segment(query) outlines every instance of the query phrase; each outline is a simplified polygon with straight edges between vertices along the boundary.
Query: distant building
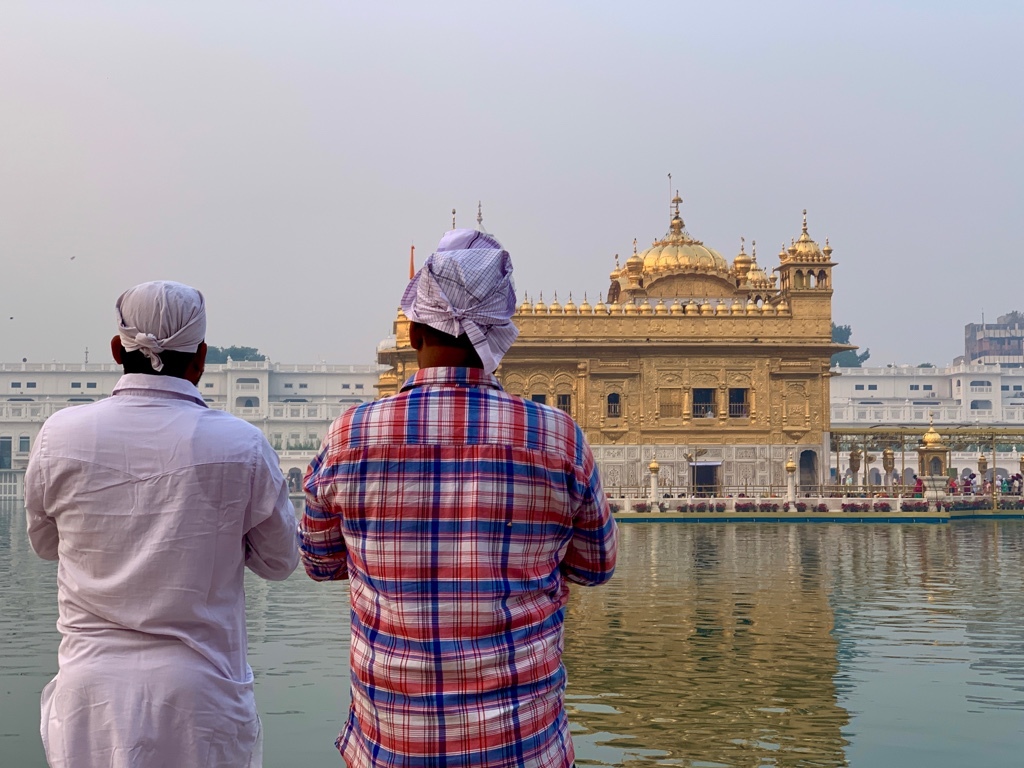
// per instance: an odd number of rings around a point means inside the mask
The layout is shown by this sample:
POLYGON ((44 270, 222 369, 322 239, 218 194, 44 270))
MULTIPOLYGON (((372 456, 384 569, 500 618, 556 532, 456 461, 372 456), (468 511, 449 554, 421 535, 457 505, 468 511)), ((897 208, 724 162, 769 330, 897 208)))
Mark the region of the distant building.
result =
POLYGON ((883 368, 832 368, 830 399, 832 430, 875 425, 927 425, 932 418, 936 427, 962 425, 991 426, 1016 426, 1024 424, 1024 369, 1002 368, 996 365, 964 364, 940 368, 934 367, 895 366, 883 368))
MULTIPOLYGON (((232 413, 259 427, 280 455, 283 468, 294 490, 332 421, 346 409, 375 397, 379 365, 292 364, 230 361, 225 364, 208 364, 198 388, 209 407, 232 413)), ((0 363, 0 469, 24 469, 34 440, 46 418, 60 409, 108 397, 123 371, 117 364, 76 364, 56 363, 0 363)))
MULTIPOLYGON (((1024 427, 1024 368, 974 364, 961 364, 940 368, 903 365, 883 368, 832 368, 830 410, 832 434, 841 436, 849 430, 892 427, 918 427, 922 436, 932 420, 937 431, 947 438, 956 435, 958 427, 990 428, 1007 432, 1024 427)), ((989 467, 991 440, 967 441, 960 439, 949 456, 952 474, 961 478, 973 472, 980 475, 979 454, 983 454, 989 467)), ((996 471, 1000 477, 1022 471, 1016 439, 1008 434, 1000 440, 996 471)), ((846 477, 851 474, 849 452, 832 451, 830 477, 846 477)), ((897 451, 896 469, 899 474, 916 472, 916 455, 911 451, 897 451)), ((884 480, 880 464, 867 468, 867 479, 874 485, 882 485, 884 480)), ((882 437, 876 448, 886 443, 882 437)))
POLYGON ((1017 312, 998 317, 996 323, 970 323, 965 326, 965 351, 964 362, 968 364, 983 364, 998 365, 1004 368, 1024 368, 1024 319, 1017 312))

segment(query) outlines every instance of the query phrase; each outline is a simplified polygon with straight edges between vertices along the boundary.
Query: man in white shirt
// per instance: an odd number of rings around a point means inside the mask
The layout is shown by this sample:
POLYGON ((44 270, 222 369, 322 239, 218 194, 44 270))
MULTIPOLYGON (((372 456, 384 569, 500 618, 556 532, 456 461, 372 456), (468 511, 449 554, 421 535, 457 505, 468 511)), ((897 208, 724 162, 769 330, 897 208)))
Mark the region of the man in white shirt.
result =
POLYGON ((29 542, 40 557, 58 561, 59 673, 42 692, 41 733, 49 765, 55 768, 160 768, 260 766, 262 759, 262 735, 254 698, 252 670, 248 667, 243 577, 245 566, 265 579, 284 580, 298 564, 296 521, 276 454, 258 429, 228 414, 208 409, 196 386, 204 367, 206 316, 202 293, 180 283, 154 282, 130 288, 117 302, 118 335, 112 339, 112 354, 125 371, 109 399, 57 412, 45 423, 36 442, 25 479, 29 542))

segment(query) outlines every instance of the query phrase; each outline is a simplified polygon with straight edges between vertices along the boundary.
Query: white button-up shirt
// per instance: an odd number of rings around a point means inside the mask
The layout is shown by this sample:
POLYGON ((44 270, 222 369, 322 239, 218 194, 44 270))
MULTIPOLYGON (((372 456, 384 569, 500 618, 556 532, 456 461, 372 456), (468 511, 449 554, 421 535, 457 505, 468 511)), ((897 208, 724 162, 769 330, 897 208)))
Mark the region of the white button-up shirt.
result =
POLYGON ((261 741, 251 671, 246 660, 244 566, 266 579, 284 580, 298 564, 296 521, 276 455, 259 429, 226 413, 208 409, 194 384, 168 376, 128 374, 121 378, 109 399, 57 412, 45 423, 35 445, 27 473, 25 495, 30 543, 41 558, 58 559, 59 673, 43 692, 41 733, 51 767, 247 766, 261 741))

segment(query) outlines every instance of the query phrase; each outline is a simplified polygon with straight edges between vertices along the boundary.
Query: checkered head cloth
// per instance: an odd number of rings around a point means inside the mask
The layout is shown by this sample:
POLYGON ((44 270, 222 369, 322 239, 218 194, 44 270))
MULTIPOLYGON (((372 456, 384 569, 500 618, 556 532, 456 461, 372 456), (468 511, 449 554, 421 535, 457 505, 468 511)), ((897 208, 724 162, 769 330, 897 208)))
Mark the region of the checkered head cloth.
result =
POLYGON ((510 320, 517 307, 510 256, 492 235, 469 229, 454 229, 444 234, 437 248, 409 283, 402 298, 402 308, 409 319, 456 337, 465 333, 477 352, 487 372, 493 372, 518 335, 518 330, 510 320))

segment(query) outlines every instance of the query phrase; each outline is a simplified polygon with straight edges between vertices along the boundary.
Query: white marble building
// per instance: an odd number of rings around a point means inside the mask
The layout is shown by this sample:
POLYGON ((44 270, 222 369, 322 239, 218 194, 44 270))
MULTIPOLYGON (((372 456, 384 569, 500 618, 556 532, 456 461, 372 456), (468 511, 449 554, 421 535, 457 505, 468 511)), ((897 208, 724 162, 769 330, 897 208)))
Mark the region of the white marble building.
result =
MULTIPOLYGON (((834 368, 830 384, 831 430, 840 434, 844 428, 864 428, 878 426, 919 426, 923 435, 932 419, 937 431, 948 434, 955 427, 1024 428, 1024 369, 981 364, 961 364, 941 368, 929 367, 896 366, 881 368, 834 368)), ((950 463, 960 477, 978 471, 978 454, 983 451, 990 467, 992 457, 987 446, 978 445, 976 450, 951 452, 950 463)), ((1019 452, 1011 450, 997 452, 997 475, 1002 476, 1021 471, 1019 452)), ((897 457, 897 471, 916 471, 916 455, 897 457)), ((848 456, 832 457, 831 466, 833 477, 838 463, 841 476, 849 475, 848 456)), ((869 470, 872 483, 877 486, 883 482, 879 461, 869 470)))
MULTIPOLYGON (((210 407, 235 414, 261 428, 280 455, 282 467, 294 484, 296 473, 303 473, 331 422, 346 409, 375 397, 379 365, 292 364, 230 361, 225 364, 209 364, 198 388, 210 407)), ((122 373, 119 365, 110 364, 30 363, 0 363, 0 469, 24 470, 33 443, 46 417, 60 409, 108 397, 122 373)))

